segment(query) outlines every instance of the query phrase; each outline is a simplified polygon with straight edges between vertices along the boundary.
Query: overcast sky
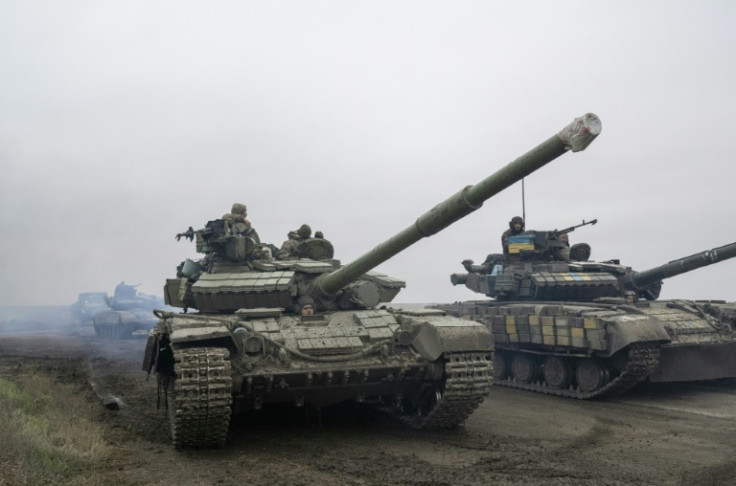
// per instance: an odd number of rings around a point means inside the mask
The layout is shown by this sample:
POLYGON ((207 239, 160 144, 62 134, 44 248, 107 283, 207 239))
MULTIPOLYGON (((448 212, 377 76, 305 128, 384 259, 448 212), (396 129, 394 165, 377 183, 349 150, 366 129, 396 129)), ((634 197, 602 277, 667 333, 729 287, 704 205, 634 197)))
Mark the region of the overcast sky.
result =
MULTIPOLYGON (((640 270, 736 240, 734 213, 736 170, 736 2, 728 1, 286 1, 4 1, 0 2, 0 304, 71 304, 80 291, 112 291, 119 280, 140 284, 139 290, 158 295, 183 258, 196 258, 193 244, 173 237, 191 225, 198 229, 242 201, 262 239, 280 245, 288 231, 306 222, 332 241, 344 264, 413 223, 417 217, 467 184, 474 184, 559 131, 574 118, 590 111, 600 116, 604 131, 586 151, 567 154, 525 179, 528 229, 555 229, 598 217, 599 224, 574 231, 570 241, 591 243, 593 260, 617 259, 640 270)), ((461 260, 496 253, 510 217, 522 212, 520 184, 516 184, 463 220, 379 266, 379 270, 408 282, 396 302, 438 302, 477 298, 468 289, 450 285, 449 274, 462 271, 461 260)), ((734 299, 735 259, 666 281, 662 297, 734 299)))

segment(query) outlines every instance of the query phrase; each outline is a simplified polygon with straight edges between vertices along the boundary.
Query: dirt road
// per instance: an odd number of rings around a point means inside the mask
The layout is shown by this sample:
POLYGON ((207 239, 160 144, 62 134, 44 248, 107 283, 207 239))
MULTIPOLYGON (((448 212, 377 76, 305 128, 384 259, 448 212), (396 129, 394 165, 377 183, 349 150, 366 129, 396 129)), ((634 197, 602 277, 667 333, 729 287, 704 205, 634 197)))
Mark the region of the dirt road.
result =
POLYGON ((156 409, 156 379, 147 380, 140 368, 143 340, 104 341, 85 331, 75 335, 48 332, 36 335, 12 334, 0 335, 0 372, 6 374, 19 366, 33 365, 51 375, 69 375, 80 381, 93 381, 101 394, 115 395, 123 406, 118 410, 107 410, 101 405, 96 420, 102 423, 116 452, 96 472, 105 484, 132 485, 162 484, 369 485, 643 485, 735 484, 736 478, 736 382, 669 386, 644 385, 616 400, 583 402, 494 387, 491 395, 460 429, 446 432, 414 431, 354 404, 317 411, 292 408, 269 409, 234 419, 226 449, 207 451, 176 451, 170 446, 164 411, 156 409))

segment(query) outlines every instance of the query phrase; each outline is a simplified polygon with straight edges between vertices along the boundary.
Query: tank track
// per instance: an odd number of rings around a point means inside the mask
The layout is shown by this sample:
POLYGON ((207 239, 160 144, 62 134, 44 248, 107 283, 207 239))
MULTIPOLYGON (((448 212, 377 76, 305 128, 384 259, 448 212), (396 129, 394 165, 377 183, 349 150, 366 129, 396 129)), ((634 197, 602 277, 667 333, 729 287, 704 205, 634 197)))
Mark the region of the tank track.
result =
POLYGON ((494 381, 495 385, 570 398, 574 398, 583 400, 608 397, 623 393, 644 380, 655 370, 659 362, 660 350, 658 345, 640 344, 633 344, 628 351, 628 358, 624 370, 616 377, 600 389, 590 392, 585 392, 575 389, 555 389, 547 386, 542 382, 528 383, 521 383, 509 378, 494 381))
POLYGON ((433 407, 424 413, 411 415, 402 412, 394 407, 384 407, 382 410, 410 427, 417 429, 429 428, 434 429, 444 428, 448 429, 456 427, 461 423, 476 409, 489 393, 493 378, 493 364, 490 354, 482 353, 445 353, 445 359, 444 370, 446 378, 444 384, 444 391, 435 390, 436 397, 432 397, 433 401, 433 407))
POLYGON ((225 443, 231 414, 232 392, 229 352, 226 348, 200 347, 179 349, 173 351, 175 363, 174 368, 176 378, 167 393, 169 418, 173 445, 178 448, 220 447, 225 443))

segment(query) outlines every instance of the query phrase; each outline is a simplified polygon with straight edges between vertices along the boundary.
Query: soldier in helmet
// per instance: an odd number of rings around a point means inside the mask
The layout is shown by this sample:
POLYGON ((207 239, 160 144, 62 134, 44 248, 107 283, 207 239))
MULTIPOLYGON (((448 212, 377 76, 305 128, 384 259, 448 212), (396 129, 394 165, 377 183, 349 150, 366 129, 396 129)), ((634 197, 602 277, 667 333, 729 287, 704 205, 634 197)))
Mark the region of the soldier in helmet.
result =
POLYGON ((624 295, 626 304, 630 305, 634 305, 636 302, 636 293, 632 291, 628 290, 630 291, 626 291, 624 295))
POLYGON ((253 227, 250 221, 246 218, 247 214, 247 206, 241 203, 234 203, 230 212, 223 215, 222 219, 228 223, 233 234, 246 236, 254 240, 255 244, 260 244, 260 239, 257 233, 253 227))
POLYGON ((302 224, 298 230, 297 229, 297 233, 299 237, 299 239, 303 241, 310 238, 312 234, 312 231, 310 226, 306 224, 302 224))
POLYGON ((509 222, 509 229, 504 232, 501 237, 502 242, 503 254, 507 259, 509 255, 508 250, 508 243, 509 237, 521 234, 525 228, 525 224, 523 218, 519 216, 514 216, 509 222))
POLYGON ((287 235, 288 239, 284 241, 281 247, 276 254, 276 258, 279 260, 288 260, 294 258, 298 258, 298 253, 297 248, 300 240, 297 231, 289 231, 287 235))

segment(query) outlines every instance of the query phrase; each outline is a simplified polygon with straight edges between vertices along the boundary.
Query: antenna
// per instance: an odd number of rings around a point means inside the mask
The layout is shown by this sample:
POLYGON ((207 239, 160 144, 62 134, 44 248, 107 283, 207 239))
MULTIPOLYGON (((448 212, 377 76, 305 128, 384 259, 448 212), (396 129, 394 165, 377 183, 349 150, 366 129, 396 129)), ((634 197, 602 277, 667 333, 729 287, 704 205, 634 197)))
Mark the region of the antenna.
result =
POLYGON ((522 178, 521 183, 522 181, 522 218, 525 224, 526 224, 525 205, 525 178, 522 178))

